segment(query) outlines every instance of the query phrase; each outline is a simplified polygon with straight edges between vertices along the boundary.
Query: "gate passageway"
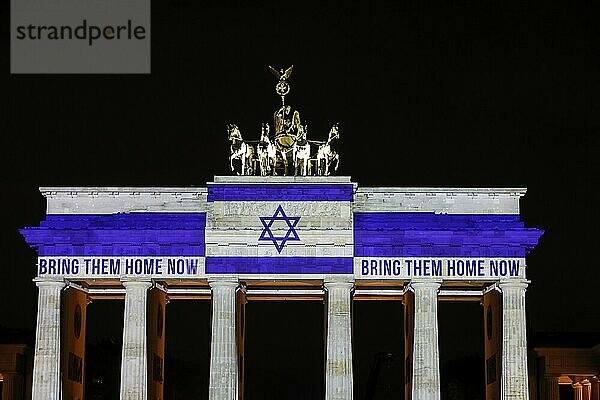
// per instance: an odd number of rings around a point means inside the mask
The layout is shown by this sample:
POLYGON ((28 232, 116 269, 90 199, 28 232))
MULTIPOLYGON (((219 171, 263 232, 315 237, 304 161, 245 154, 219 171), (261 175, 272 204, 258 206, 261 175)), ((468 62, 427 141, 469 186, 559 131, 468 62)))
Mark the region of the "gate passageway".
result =
POLYGON ((324 385, 324 307, 321 301, 251 301, 246 304, 245 377, 244 400, 271 399, 323 399, 324 385))

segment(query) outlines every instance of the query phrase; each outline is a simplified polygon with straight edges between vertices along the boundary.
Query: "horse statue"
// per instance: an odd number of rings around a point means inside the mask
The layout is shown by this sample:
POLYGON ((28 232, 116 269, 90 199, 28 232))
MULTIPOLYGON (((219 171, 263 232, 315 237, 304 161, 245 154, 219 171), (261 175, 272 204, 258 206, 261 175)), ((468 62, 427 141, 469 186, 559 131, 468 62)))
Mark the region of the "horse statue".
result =
POLYGON ((333 146, 336 140, 339 140, 339 128, 337 123, 332 126, 332 127, 329 133, 328 140, 319 146, 317 152, 317 175, 322 175, 326 176, 330 175, 332 163, 334 165, 333 172, 337 171, 339 164, 339 155, 333 146))
POLYGON ((301 126, 300 131, 293 149, 293 157, 295 169, 294 173, 295 175, 306 176, 309 174, 309 165, 311 153, 311 146, 307 138, 307 126, 301 126))
POLYGON ((270 141, 269 136, 270 128, 268 123, 263 123, 261 129, 261 137, 258 143, 257 147, 257 151, 260 169, 261 176, 273 175, 275 171, 275 166, 277 151, 275 145, 270 141))
POLYGON ((254 148, 250 145, 244 142, 239 128, 234 124, 227 124, 228 138, 231 143, 230 148, 230 167, 232 172, 236 172, 239 175, 253 175, 253 168, 254 148), (235 169, 233 161, 235 160, 239 160, 240 164, 240 169, 235 169))

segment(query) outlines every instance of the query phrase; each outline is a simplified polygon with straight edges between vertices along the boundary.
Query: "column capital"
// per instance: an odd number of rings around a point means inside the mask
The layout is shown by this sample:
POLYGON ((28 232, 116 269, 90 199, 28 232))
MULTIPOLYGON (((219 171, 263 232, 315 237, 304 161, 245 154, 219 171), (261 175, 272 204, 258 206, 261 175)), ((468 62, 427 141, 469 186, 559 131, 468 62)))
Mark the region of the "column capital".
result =
POLYGON ((499 281, 498 285, 501 290, 502 290, 506 288, 520 288, 524 290, 528 287, 530 281, 525 279, 503 279, 499 281))
POLYGON ((238 278, 234 277, 226 276, 228 277, 220 276, 216 276, 208 279, 208 283, 211 288, 224 287, 236 287, 236 289, 239 285, 239 281, 238 278))
POLYGON ((148 288, 152 286, 152 280, 149 278, 122 278, 121 281, 122 285, 126 288, 131 287, 144 287, 148 288))
POLYGON ((342 288, 346 288, 350 290, 354 288, 354 284, 355 284, 354 280, 346 279, 342 279, 338 280, 334 279, 328 279, 323 282, 323 285, 325 289, 333 288, 337 287, 342 288))
POLYGON ((66 285, 66 281, 61 277, 37 277, 33 279, 33 282, 35 282, 36 286, 41 287, 45 286, 46 287, 53 286, 62 288, 66 285))
POLYGON ((407 286, 407 289, 410 290, 414 292, 415 287, 416 288, 432 288, 437 290, 441 286, 442 280, 440 279, 412 279, 407 286))

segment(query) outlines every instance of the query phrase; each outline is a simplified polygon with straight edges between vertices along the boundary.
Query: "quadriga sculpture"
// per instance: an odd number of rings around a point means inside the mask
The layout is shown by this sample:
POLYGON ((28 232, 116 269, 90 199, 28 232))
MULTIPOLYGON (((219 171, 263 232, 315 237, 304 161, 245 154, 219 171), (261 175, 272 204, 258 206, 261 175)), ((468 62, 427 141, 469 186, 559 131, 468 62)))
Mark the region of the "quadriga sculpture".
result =
POLYGON ((308 140, 307 125, 302 123, 299 111, 285 104, 285 96, 290 92, 289 80, 293 67, 278 71, 274 68, 269 67, 278 80, 275 89, 282 101, 281 107, 274 112, 274 132, 271 132, 269 124, 263 122, 261 130, 260 140, 253 142, 256 147, 243 139, 240 130, 234 123, 227 126, 230 143, 230 165, 231 171, 239 175, 297 175, 301 176, 314 175, 328 175, 338 170, 340 157, 334 146, 339 139, 339 128, 338 124, 333 125, 326 142, 308 140))

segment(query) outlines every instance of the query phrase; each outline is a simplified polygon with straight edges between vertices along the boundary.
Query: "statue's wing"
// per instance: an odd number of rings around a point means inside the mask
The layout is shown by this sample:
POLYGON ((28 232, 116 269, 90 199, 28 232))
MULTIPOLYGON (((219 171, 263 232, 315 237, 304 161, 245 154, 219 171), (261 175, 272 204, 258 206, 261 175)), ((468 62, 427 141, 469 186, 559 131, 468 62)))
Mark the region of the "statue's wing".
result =
POLYGON ((280 75, 279 71, 278 71, 274 68, 271 66, 269 66, 269 68, 272 73, 276 78, 276 79, 280 80, 281 79, 281 75, 280 75))
POLYGON ((289 79, 290 76, 292 72, 293 66, 293 65, 286 69, 286 70, 283 76, 285 80, 289 79))

